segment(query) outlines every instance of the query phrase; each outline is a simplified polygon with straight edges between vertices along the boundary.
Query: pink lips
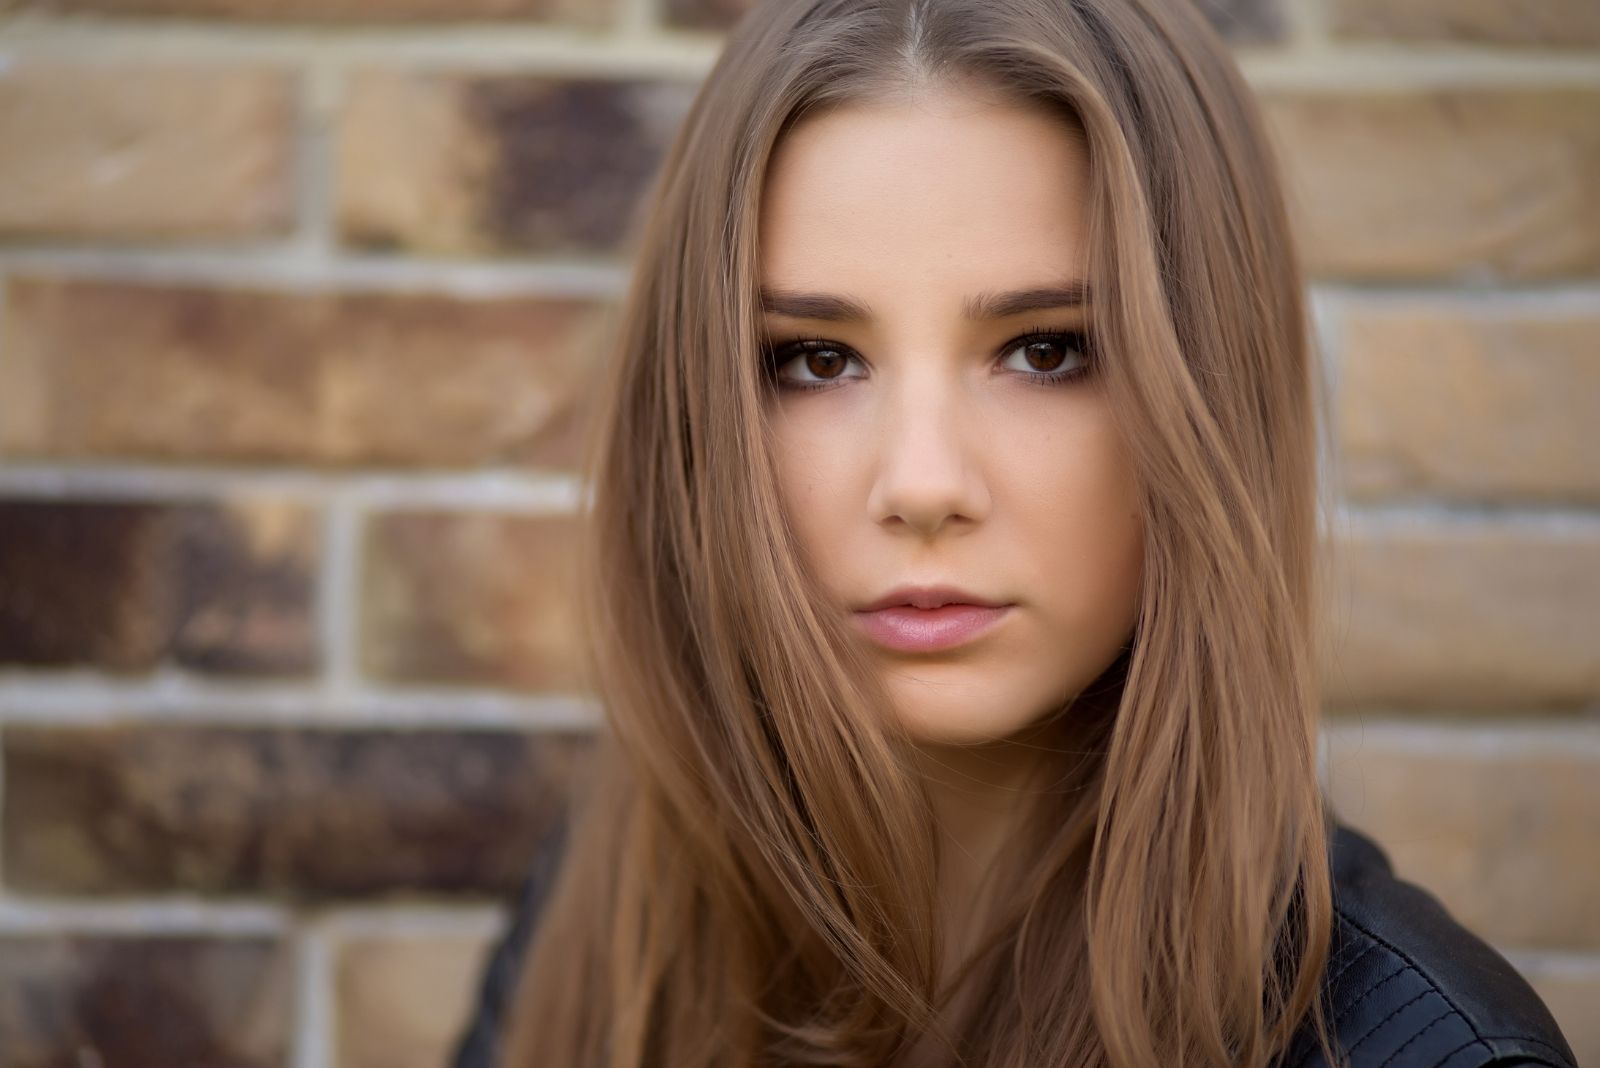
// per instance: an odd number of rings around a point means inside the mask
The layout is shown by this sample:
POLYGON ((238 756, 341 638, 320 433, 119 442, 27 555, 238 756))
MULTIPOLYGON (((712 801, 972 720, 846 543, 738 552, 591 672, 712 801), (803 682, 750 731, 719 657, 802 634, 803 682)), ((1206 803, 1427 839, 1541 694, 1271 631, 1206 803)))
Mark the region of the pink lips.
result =
POLYGON ((975 638, 997 623, 1010 609, 1010 605, 992 606, 964 603, 949 603, 933 608, 920 608, 907 604, 893 605, 870 611, 859 611, 854 614, 869 636, 879 643, 891 649, 908 652, 931 652, 958 646, 975 638))

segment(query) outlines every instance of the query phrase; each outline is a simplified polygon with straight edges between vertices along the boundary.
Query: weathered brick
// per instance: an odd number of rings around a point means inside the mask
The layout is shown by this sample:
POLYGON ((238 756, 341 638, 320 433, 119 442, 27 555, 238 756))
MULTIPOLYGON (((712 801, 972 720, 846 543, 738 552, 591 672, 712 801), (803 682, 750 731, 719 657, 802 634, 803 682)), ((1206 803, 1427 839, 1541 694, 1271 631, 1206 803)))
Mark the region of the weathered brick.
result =
POLYGON ((1448 520, 1425 517, 1394 519, 1354 516, 1329 547, 1331 564, 1329 627, 1324 636, 1322 667, 1330 705, 1371 703, 1438 708, 1576 707, 1593 702, 1600 693, 1600 644, 1595 641, 1595 621, 1600 618, 1600 529, 1593 524, 1492 518, 1448 520))
POLYGON ((21 0, 21 6, 31 10, 118 16, 170 16, 230 19, 269 22, 297 21, 314 22, 445 22, 491 20, 528 20, 597 28, 613 23, 618 0, 21 0))
POLYGON ((473 1011, 487 952, 494 948, 491 939, 462 935, 353 938, 341 946, 336 963, 335 986, 337 1030, 335 1063, 338 1068, 434 1068, 446 1064, 473 1011))
POLYGON ((236 501, 213 504, 40 499, 0 500, 0 663, 30 667, 89 666, 120 673, 148 672, 167 662, 195 671, 232 675, 300 675, 316 669, 314 606, 319 541, 314 515, 296 505, 270 501, 236 501))
MULTIPOLYGON (((1231 43, 1261 43, 1283 39, 1285 29, 1281 0, 1197 0, 1197 5, 1231 43)), ((756 0, 665 0, 664 19, 669 26, 679 29, 720 32, 730 30, 742 16, 754 6, 756 0)))
POLYGON ((1594 274, 1600 267, 1600 90, 1580 88, 1443 87, 1413 90, 1330 91, 1278 89, 1262 93, 1262 101, 1282 161, 1308 267, 1315 275, 1375 279, 1472 278, 1537 279, 1594 274))
POLYGON ((283 292, 60 278, 12 279, 0 348, 0 451, 15 456, 334 465, 466 465, 501 462, 565 469, 576 463, 592 377, 611 324, 611 304, 577 298, 459 298, 440 294, 283 292))
POLYGON ((576 519, 565 515, 527 516, 490 513, 398 512, 374 516, 367 529, 362 586, 362 666, 372 677, 389 682, 458 683, 560 693, 584 692, 573 574, 578 532, 576 519))
POLYGON ((1579 1065, 1600 1064, 1600 1015, 1593 1010, 1600 1002, 1600 957, 1563 957, 1553 960, 1548 954, 1512 954, 1513 962, 1534 987, 1551 1011, 1574 1052, 1579 1065))
POLYGON ((171 935, 7 935, 0 937, 0 1032, 6 1036, 1 1062, 15 1068, 104 1065, 149 1068, 159 1065, 204 1065, 219 1068, 278 1068, 287 1063, 293 998, 291 954, 274 938, 171 935))
POLYGON ((117 725, 74 729, 8 726, 3 736, 3 858, 8 886, 25 892, 94 894, 184 891, 207 894, 266 894, 297 900, 419 893, 507 896, 520 885, 536 843, 562 815, 589 748, 588 732, 545 733, 442 729, 336 730, 117 725))
POLYGON ((689 81, 548 78, 528 75, 469 75, 370 70, 353 77, 337 127, 337 225, 344 242, 359 247, 447 254, 479 254, 505 251, 612 255, 621 252, 646 188, 692 100, 696 85, 689 81))
POLYGON ((1406 0, 1402 4, 1389 0, 1332 0, 1328 17, 1332 32, 1340 37, 1405 41, 1444 41, 1563 48, 1582 48, 1600 45, 1600 7, 1591 0, 1544 0, 1527 4, 1509 4, 1501 0, 1406 0))
POLYGON ((294 83, 285 71, 231 66, 115 65, 30 61, 0 67, 0 238, 124 241, 173 241, 262 237, 286 232, 293 216, 294 83))
POLYGON ((1340 721, 1327 730, 1328 794, 1337 814, 1352 825, 1368 831, 1385 847, 1400 875, 1434 892, 1460 921, 1499 947, 1569 949, 1600 947, 1600 842, 1600 792, 1593 788, 1600 771, 1600 725, 1564 726, 1550 730, 1436 727, 1340 721))
POLYGON ((1415 494, 1446 498, 1500 500, 1600 501, 1600 313, 1519 311, 1500 305, 1479 309, 1466 299, 1420 303, 1355 302, 1344 319, 1338 419, 1345 490, 1355 499, 1415 494))

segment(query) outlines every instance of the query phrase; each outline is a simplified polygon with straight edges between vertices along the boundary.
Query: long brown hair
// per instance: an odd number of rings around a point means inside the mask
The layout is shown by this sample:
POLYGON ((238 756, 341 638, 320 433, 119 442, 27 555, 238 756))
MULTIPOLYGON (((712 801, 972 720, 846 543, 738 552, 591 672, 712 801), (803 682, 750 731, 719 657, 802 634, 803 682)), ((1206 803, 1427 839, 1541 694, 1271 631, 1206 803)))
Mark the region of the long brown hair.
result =
POLYGON ((756 7, 732 32, 687 115, 635 226, 632 276, 587 457, 582 612, 593 689, 604 712, 596 774, 579 796, 562 870, 541 915, 509 1015, 508 1066, 888 1065, 932 1028, 953 1063, 989 1066, 1217 1066, 1267 1064, 1308 1018, 1327 1048, 1319 993, 1332 924, 1326 822, 1316 777, 1318 576, 1317 395, 1302 283, 1276 166, 1252 96, 1224 43, 1187 0, 781 0, 756 7), (781 508, 764 405, 756 220, 765 171, 777 140, 810 111, 972 81, 1062 116, 1082 131, 1090 159, 1090 321, 1108 390, 1138 469, 1145 515, 1144 579, 1134 640, 1095 684, 1050 716, 1056 759, 1004 861, 982 943, 947 984, 933 889, 941 855, 928 794, 872 665, 806 563, 781 508), (945 1012, 957 987, 973 992, 959 1015, 945 1012))

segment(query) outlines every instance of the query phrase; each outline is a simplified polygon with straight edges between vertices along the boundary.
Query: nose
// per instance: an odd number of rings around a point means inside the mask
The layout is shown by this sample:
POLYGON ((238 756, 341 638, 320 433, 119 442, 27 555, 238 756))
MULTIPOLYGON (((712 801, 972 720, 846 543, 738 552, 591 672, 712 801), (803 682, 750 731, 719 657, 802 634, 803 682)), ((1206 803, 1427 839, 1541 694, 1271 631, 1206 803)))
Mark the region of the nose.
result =
POLYGON ((868 504, 874 517, 880 524, 903 526, 927 538, 948 526, 981 522, 991 508, 988 488, 982 476, 982 442, 984 431, 964 404, 959 387, 943 384, 906 382, 884 402, 874 452, 878 465, 868 504))

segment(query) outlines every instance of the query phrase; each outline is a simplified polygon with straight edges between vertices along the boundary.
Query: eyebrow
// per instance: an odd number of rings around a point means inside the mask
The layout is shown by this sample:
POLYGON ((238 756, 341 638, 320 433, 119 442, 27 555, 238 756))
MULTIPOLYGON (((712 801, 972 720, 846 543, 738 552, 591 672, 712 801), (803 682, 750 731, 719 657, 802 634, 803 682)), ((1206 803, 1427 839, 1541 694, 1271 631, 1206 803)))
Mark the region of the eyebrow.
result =
MULTIPOLYGON (((1064 283, 1040 286, 1011 291, 987 292, 968 297, 963 303, 963 316, 972 321, 999 319, 1029 311, 1081 307, 1090 301, 1090 286, 1086 281, 1075 280, 1064 283)), ((759 289, 763 312, 795 318, 854 323, 870 320, 874 314, 869 306, 848 296, 792 291, 763 286, 759 289)))

